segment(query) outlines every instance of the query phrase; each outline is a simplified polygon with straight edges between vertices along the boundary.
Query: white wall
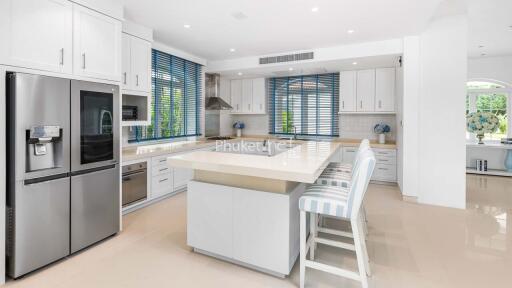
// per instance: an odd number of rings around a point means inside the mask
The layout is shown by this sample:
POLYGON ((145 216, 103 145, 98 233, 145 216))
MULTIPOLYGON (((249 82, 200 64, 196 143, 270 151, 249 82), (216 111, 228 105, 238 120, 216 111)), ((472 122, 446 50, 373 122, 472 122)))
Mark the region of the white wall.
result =
POLYGON ((402 170, 397 173, 402 175, 402 192, 404 196, 418 197, 419 169, 419 122, 418 115, 419 111, 420 85, 420 36, 404 37, 403 72, 403 86, 402 111, 401 115, 402 119, 402 135, 403 139, 402 156, 402 166, 397 167, 402 170))
POLYGON ((502 56, 500 57, 487 57, 468 59, 468 79, 481 79, 496 80, 505 83, 512 87, 512 56, 502 56))
POLYGON ((384 123, 389 125, 392 131, 386 135, 386 140, 391 141, 395 141, 397 132, 396 125, 396 115, 390 115, 368 114, 361 115, 346 114, 340 114, 339 123, 339 137, 346 139, 365 139, 376 140, 378 139, 378 135, 374 133, 373 128, 376 124, 380 123, 384 123))
POLYGON ((423 203, 460 208, 465 208, 466 183, 465 168, 466 157, 465 148, 465 105, 467 70, 467 18, 464 14, 436 19, 420 37, 420 91, 418 120, 419 144, 419 164, 418 201, 423 203))

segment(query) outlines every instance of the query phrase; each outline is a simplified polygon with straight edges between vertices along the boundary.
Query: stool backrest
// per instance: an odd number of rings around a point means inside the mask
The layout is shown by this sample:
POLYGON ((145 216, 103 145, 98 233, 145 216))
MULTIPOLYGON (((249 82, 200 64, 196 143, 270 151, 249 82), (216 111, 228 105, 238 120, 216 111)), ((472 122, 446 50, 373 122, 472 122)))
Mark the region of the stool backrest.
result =
POLYGON ((353 162, 352 169, 352 177, 354 176, 354 172, 359 164, 359 163, 364 152, 370 149, 370 143, 368 139, 363 139, 360 144, 357 151, 356 155, 353 162))
POLYGON ((353 175, 350 187, 348 203, 348 213, 351 219, 355 219, 358 215, 373 172, 375 167, 376 161, 374 153, 370 148, 361 154, 361 158, 358 163, 358 166, 353 168, 353 175))

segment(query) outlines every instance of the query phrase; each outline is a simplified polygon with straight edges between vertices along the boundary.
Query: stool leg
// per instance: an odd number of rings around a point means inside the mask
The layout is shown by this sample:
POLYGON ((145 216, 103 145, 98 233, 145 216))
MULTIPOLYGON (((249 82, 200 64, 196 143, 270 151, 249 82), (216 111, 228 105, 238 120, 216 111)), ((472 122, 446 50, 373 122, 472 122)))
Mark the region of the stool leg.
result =
MULTIPOLYGON (((370 265, 370 261, 367 248, 366 237, 364 237, 364 238, 361 242, 362 248, 365 258, 365 265, 367 277, 372 275, 370 265)), ((365 219, 362 217, 360 217, 359 222, 361 226, 365 225, 365 219)), ((361 229, 362 231, 362 228, 361 229)))
POLYGON ((305 278, 305 273, 306 249, 306 240, 307 242, 306 235, 306 212, 304 211, 300 211, 300 288, 304 288, 305 278))
POLYGON ((361 238, 362 231, 361 231, 359 223, 359 219, 351 219, 351 225, 353 233, 354 239, 354 243, 355 247, 359 273, 361 278, 362 288, 368 288, 368 284, 366 268, 365 262, 366 262, 362 244, 363 238, 361 238))
POLYGON ((310 250, 310 260, 314 260, 315 256, 316 243, 315 240, 316 239, 318 235, 318 231, 317 227, 318 223, 318 215, 315 213, 310 213, 310 236, 312 240, 310 250))

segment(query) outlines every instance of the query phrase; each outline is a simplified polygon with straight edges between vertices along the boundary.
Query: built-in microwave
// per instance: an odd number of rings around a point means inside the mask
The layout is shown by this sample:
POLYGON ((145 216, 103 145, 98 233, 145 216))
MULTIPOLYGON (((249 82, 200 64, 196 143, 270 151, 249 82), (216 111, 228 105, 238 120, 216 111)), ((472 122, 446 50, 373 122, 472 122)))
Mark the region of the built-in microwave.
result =
POLYGON ((138 108, 137 106, 127 105, 123 105, 122 108, 122 119, 123 121, 127 121, 138 120, 138 116, 137 114, 138 108))

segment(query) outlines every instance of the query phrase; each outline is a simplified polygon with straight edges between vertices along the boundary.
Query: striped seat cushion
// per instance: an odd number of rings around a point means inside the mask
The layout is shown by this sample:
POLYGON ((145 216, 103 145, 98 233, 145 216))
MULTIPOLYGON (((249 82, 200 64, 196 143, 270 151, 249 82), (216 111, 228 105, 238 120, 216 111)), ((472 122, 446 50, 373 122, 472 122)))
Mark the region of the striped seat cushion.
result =
POLYGON ((347 172, 343 170, 330 168, 326 168, 322 173, 317 179, 315 183, 317 184, 324 185, 336 186, 344 188, 348 188, 350 185, 351 175, 350 171, 348 174, 347 172))
POLYGON ((309 186, 299 200, 299 209, 303 211, 341 218, 349 218, 351 207, 349 207, 350 199, 349 189, 337 187, 314 184, 309 186))
POLYGON ((332 162, 328 164, 327 168, 343 169, 344 170, 351 171, 353 166, 351 163, 346 163, 332 162))

